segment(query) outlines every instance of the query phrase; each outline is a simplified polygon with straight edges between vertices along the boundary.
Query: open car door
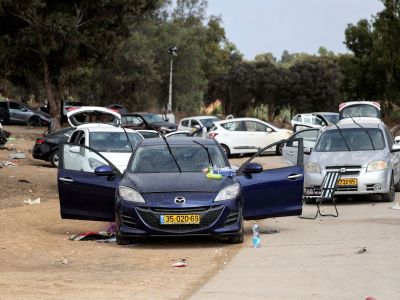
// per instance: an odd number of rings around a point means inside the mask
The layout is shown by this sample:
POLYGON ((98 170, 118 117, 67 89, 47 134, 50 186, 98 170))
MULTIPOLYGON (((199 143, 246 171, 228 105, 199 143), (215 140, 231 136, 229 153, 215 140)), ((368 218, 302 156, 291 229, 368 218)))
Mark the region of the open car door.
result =
POLYGON ((60 153, 60 162, 57 176, 60 204, 61 217, 68 219, 96 220, 101 221, 114 221, 115 217, 114 210, 115 192, 119 182, 122 178, 122 173, 105 158, 99 153, 94 150, 82 145, 72 144, 61 144, 60 153), (112 168, 112 173, 108 176, 99 176, 95 174, 96 167, 105 165, 112 168))
POLYGON ((291 139, 299 143, 297 158, 297 164, 293 166, 285 166, 277 156, 277 163, 275 167, 261 165, 257 160, 261 154, 269 148, 287 142, 287 140, 277 142, 267 146, 254 155, 243 164, 237 171, 237 177, 241 184, 243 195, 243 205, 244 219, 251 220, 273 217, 300 215, 302 211, 303 179, 304 178, 303 157, 303 139, 291 139))

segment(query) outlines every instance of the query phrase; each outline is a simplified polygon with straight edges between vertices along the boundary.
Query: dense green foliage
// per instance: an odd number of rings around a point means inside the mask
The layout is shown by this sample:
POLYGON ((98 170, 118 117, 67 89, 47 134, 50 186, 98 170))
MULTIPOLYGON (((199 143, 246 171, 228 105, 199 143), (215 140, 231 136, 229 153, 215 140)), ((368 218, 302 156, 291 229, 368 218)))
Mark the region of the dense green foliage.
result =
POLYGON ((22 1, 0 0, 0 95, 25 100, 33 97, 42 102, 47 99, 54 117, 59 118, 62 100, 75 99, 90 105, 124 104, 129 110, 145 110, 162 111, 167 105, 170 62, 173 58, 173 111, 185 114, 200 113, 203 106, 220 99, 223 105, 223 113, 237 116, 252 115, 255 110, 262 109, 269 120, 273 120, 284 111, 289 111, 291 115, 298 112, 323 111, 336 111, 338 103, 345 100, 379 100, 388 108, 400 102, 400 6, 397 0, 384 0, 385 9, 372 20, 360 20, 357 24, 348 26, 345 32, 345 44, 352 53, 337 55, 321 46, 317 55, 284 52, 279 60, 270 53, 258 54, 253 61, 245 61, 234 45, 226 39, 224 30, 218 17, 206 16, 207 0, 102 0, 58 1, 40 0, 22 1), (177 56, 171 56, 167 50, 172 46, 178 46, 177 56))

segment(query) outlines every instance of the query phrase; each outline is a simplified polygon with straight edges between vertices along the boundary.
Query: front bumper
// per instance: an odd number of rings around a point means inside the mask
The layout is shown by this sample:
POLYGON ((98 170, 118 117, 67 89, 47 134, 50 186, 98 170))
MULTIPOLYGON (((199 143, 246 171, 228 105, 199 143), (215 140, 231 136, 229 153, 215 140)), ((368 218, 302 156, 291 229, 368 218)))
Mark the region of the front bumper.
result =
POLYGON ((118 234, 124 237, 172 236, 204 235, 211 236, 231 236, 237 234, 240 230, 241 225, 239 221, 242 213, 236 201, 226 201, 223 203, 201 206, 176 208, 172 208, 148 206, 136 206, 135 204, 121 200, 120 205, 116 211, 116 219, 118 234), (164 225, 160 224, 160 215, 167 214, 200 214, 200 224, 176 225, 164 225))
MULTIPOLYGON (((357 186, 337 186, 336 190, 335 195, 346 195, 369 194, 384 194, 389 192, 390 188, 390 180, 391 170, 387 169, 378 171, 366 172, 366 168, 361 168, 359 175, 342 175, 341 178, 357 178, 357 186)), ((313 173, 305 172, 305 191, 311 189, 320 190, 321 185, 323 178, 326 174, 326 170, 322 170, 322 173, 313 173)))

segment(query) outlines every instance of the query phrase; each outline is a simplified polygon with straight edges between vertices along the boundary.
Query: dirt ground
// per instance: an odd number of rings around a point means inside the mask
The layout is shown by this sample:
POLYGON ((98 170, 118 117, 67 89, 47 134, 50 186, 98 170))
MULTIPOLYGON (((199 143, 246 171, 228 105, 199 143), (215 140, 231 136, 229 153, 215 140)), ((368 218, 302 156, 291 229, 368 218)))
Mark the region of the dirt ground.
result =
POLYGON ((70 220, 60 219, 56 177, 57 169, 51 168, 49 163, 31 158, 31 150, 35 140, 45 129, 34 129, 21 126, 4 126, 16 139, 7 143, 7 149, 0 150, 0 161, 10 161, 16 163, 15 167, 0 168, 0 225, 3 229, 0 247, 0 299, 147 299, 185 299, 228 263, 241 247, 250 246, 250 224, 246 225, 246 242, 242 245, 230 245, 207 239, 155 239, 128 246, 119 246, 114 243, 106 244, 93 241, 69 241, 71 235, 88 231, 105 230, 107 223, 70 220), (27 154, 27 159, 13 160, 8 157, 17 150, 27 154), (187 267, 175 268, 170 265, 183 258, 187 259, 187 267), (33 206, 23 202, 29 199, 35 199, 40 197, 41 203, 33 206))

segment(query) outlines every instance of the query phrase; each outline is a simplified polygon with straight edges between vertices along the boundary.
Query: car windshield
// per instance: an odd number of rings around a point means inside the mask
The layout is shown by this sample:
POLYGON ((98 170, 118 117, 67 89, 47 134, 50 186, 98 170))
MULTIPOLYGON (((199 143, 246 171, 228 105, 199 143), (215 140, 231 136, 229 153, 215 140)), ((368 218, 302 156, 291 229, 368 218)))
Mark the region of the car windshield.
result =
MULTIPOLYGON (((180 172, 173 158, 168 149, 167 145, 157 145, 155 146, 143 146, 138 149, 133 159, 129 168, 130 172, 137 173, 171 173, 180 172)), ((201 172, 202 170, 210 165, 206 149, 199 145, 193 144, 191 145, 170 145, 173 154, 182 172, 201 172)), ((206 146, 211 157, 214 166, 220 168, 228 166, 225 161, 221 152, 215 144, 210 146, 206 146)))
POLYGON ((127 138, 125 132, 91 132, 89 138, 90 147, 100 152, 132 152, 131 144, 134 149, 143 138, 137 133, 133 132, 128 132, 129 139, 130 143, 128 143, 127 138))
POLYGON ((160 116, 153 114, 145 114, 141 115, 146 121, 148 123, 152 123, 165 122, 160 116))
POLYGON ((377 128, 349 128, 345 129, 341 129, 341 133, 338 129, 329 130, 323 133, 317 143, 315 150, 317 152, 324 152, 347 151, 363 151, 380 150, 384 149, 385 145, 383 134, 381 130, 377 128), (368 137, 367 131, 369 133, 368 137), (371 139, 373 143, 372 146, 371 139), (349 148, 348 150, 347 145, 349 148))
POLYGON ((328 122, 334 124, 338 123, 339 119, 339 114, 330 114, 328 115, 322 115, 328 122))
POLYGON ((367 104, 357 104, 359 105, 354 105, 343 108, 340 112, 341 119, 345 118, 356 117, 367 117, 380 118, 380 113, 379 109, 371 105, 367 104))
POLYGON ((206 119, 201 119, 201 121, 205 127, 210 128, 213 126, 214 122, 220 120, 217 118, 204 118, 206 119))

